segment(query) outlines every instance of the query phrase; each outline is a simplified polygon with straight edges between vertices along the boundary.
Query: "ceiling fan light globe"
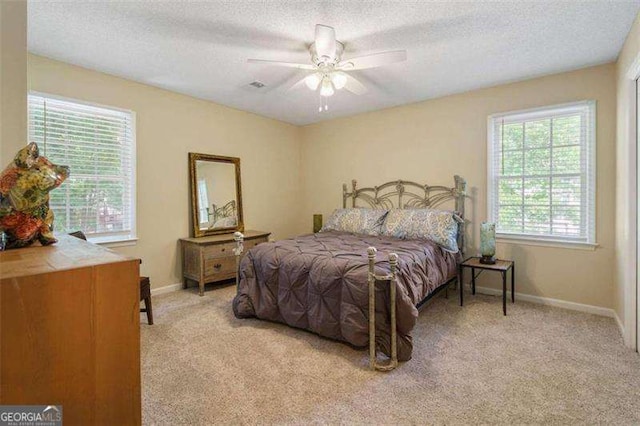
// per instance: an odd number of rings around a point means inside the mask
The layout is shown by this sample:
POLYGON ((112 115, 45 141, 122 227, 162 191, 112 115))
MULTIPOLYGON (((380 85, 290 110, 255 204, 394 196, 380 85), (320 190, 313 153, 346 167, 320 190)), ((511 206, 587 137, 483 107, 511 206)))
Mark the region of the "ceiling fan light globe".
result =
POLYGON ((330 77, 334 87, 337 90, 344 88, 347 82, 347 77, 345 73, 338 71, 333 73, 332 73, 330 77))
POLYGON ((333 85, 329 79, 324 79, 322 83, 320 94, 321 96, 325 97, 329 97, 333 95, 335 91, 333 85))
POLYGON ((319 73, 315 73, 308 75, 305 79, 305 83, 308 88, 313 91, 317 90, 318 86, 319 86, 322 79, 319 73))

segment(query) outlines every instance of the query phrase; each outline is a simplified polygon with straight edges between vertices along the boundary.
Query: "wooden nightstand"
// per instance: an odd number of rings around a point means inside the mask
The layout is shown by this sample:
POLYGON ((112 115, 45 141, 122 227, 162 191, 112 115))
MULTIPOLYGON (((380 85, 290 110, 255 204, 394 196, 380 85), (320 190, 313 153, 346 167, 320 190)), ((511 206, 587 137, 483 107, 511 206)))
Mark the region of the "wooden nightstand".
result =
POLYGON ((472 294, 475 294, 475 283, 476 277, 475 270, 480 268, 481 272, 487 270, 497 271, 500 272, 502 276, 503 302, 503 312, 506 316, 506 300, 507 296, 506 283, 507 273, 511 268, 511 300, 513 304, 515 301, 515 262, 511 260, 496 260, 496 264, 486 264, 480 263, 480 257, 472 257, 467 259, 458 266, 459 270, 458 279, 459 277, 460 299, 460 306, 463 306, 463 274, 464 268, 471 268, 472 278, 472 294))
MULTIPOLYGON (((236 246, 233 234, 221 234, 212 236, 188 238, 181 239, 182 251, 183 279, 183 288, 187 288, 188 280, 192 280, 198 283, 200 296, 204 296, 204 288, 206 283, 221 281, 234 278, 236 274, 236 259, 233 250, 236 246)), ((270 233, 259 231, 245 231, 244 236, 244 248, 245 252, 256 245, 268 241, 270 233)))

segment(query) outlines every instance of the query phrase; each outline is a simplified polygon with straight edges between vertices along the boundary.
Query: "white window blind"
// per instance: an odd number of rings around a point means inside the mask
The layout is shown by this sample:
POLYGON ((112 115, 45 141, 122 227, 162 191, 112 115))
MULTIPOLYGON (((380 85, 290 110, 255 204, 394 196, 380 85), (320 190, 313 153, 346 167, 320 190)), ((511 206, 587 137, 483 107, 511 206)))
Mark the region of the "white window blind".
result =
POLYGON ((33 93, 28 96, 29 122, 29 140, 38 143, 41 153, 54 163, 69 166, 71 171, 70 176, 62 186, 50 193, 50 206, 55 216, 54 231, 61 232, 83 231, 92 241, 103 242, 135 239, 135 119, 134 112, 100 106, 33 93))
POLYGON ((510 238, 523 238, 553 241, 595 244, 595 101, 586 101, 524 111, 492 115, 488 121, 489 138, 488 161, 488 213, 490 220, 496 223, 496 231, 499 237, 510 238))

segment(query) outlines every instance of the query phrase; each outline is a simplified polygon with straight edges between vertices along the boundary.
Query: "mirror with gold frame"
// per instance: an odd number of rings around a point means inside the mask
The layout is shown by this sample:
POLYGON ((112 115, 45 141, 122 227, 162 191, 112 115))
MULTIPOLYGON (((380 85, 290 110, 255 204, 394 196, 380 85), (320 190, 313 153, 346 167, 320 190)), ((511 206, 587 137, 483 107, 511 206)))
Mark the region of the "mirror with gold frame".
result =
POLYGON ((191 204, 193 228, 193 236, 198 237, 240 231, 244 230, 242 210, 240 167, 240 159, 235 157, 229 157, 196 153, 189 153, 189 161, 191 192, 191 204))

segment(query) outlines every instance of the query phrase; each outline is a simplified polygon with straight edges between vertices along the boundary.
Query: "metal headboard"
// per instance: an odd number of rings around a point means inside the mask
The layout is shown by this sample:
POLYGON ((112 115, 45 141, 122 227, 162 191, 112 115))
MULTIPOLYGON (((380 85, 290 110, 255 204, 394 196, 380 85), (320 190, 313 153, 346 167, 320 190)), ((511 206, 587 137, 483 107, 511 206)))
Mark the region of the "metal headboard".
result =
POLYGON ((216 204, 212 204, 212 208, 213 212, 209 212, 209 207, 207 209, 209 216, 213 216, 213 223, 220 219, 233 216, 236 216, 236 204, 235 200, 231 200, 221 207, 217 207, 216 204))
POLYGON ((349 193, 346 184, 343 184, 343 208, 347 208, 348 199, 351 198, 351 207, 356 207, 356 200, 362 200, 372 208, 386 209, 435 208, 444 203, 453 200, 455 204, 455 210, 462 219, 458 229, 458 245, 462 253, 464 252, 464 242, 465 226, 464 221, 465 209, 466 181, 461 177, 455 174, 454 179, 455 187, 422 185, 411 181, 398 180, 385 183, 379 186, 361 188, 357 188, 357 181, 352 179, 352 189, 349 193))

